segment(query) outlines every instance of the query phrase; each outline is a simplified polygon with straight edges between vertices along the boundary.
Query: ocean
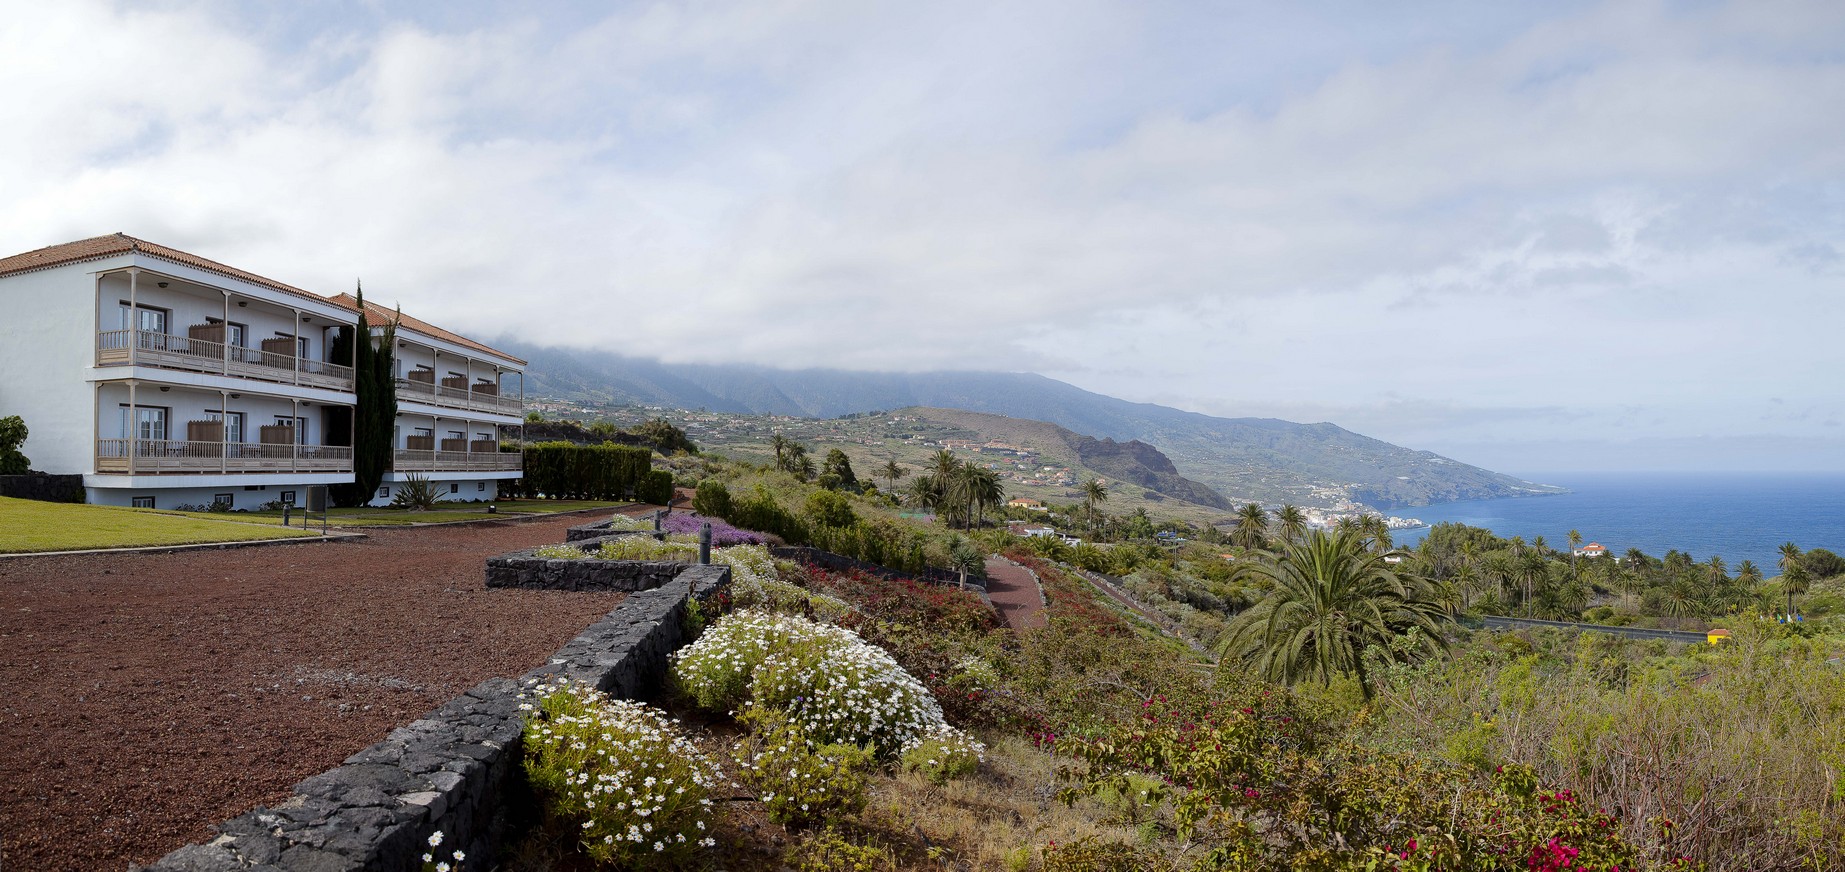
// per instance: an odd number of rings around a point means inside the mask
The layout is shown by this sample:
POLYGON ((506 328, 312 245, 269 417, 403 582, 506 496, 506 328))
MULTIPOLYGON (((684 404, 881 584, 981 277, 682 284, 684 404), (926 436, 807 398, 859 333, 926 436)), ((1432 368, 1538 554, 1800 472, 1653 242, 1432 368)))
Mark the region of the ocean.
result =
MULTIPOLYGON (((1455 522, 1489 529, 1501 537, 1522 536, 1528 542, 1541 534, 1551 548, 1568 549, 1568 531, 1578 529, 1585 543, 1600 542, 1616 557, 1635 547, 1656 558, 1672 548, 1690 553, 1699 562, 1719 554, 1733 571, 1742 560, 1751 560, 1769 577, 1777 574, 1779 544, 1792 540, 1803 550, 1820 547, 1845 555, 1845 473, 1794 474, 1780 473, 1565 473, 1522 478, 1570 488, 1573 493, 1550 496, 1459 502, 1391 510, 1386 514, 1417 518, 1428 523, 1455 522)), ((1425 537, 1427 528, 1392 531, 1396 544, 1411 548, 1425 537)))

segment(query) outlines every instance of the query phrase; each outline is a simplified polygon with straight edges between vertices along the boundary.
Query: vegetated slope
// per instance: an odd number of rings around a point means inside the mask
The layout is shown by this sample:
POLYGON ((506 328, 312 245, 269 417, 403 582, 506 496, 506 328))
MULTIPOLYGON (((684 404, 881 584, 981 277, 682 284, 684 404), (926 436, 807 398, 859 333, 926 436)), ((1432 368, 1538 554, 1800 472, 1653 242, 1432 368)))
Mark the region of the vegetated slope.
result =
POLYGON ((908 408, 894 414, 911 415, 977 432, 987 440, 1041 449, 1052 446, 1062 447, 1066 456, 1074 456, 1082 467, 1111 480, 1127 481, 1170 498, 1218 509, 1230 509, 1231 502, 1208 486, 1181 476, 1172 461, 1155 447, 1139 440, 1120 442, 1107 438, 1100 440, 1074 432, 1052 423, 956 409, 908 408))
POLYGON ((530 360, 528 395, 726 412, 832 417, 847 413, 917 406, 962 409, 1048 422, 1100 439, 1141 440, 1170 456, 1177 470, 1234 501, 1253 500, 1324 505, 1342 497, 1383 509, 1457 500, 1555 493, 1563 491, 1353 433, 1330 423, 1302 424, 1275 419, 1216 417, 1100 395, 1037 374, 982 372, 878 373, 820 369, 784 370, 742 365, 676 365, 606 353, 535 347, 502 339, 499 346, 530 360))

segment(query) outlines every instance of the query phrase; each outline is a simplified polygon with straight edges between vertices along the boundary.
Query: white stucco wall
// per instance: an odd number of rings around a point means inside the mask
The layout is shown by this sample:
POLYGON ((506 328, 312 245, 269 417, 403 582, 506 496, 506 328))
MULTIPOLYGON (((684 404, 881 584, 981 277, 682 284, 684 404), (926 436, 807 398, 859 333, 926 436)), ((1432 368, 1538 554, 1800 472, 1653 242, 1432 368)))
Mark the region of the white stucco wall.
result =
POLYGON ((92 393, 84 375, 95 357, 95 300, 93 271, 97 263, 73 265, 0 278, 0 308, 5 326, 0 332, 0 416, 21 415, 31 432, 22 448, 34 469, 61 474, 92 472, 92 393))

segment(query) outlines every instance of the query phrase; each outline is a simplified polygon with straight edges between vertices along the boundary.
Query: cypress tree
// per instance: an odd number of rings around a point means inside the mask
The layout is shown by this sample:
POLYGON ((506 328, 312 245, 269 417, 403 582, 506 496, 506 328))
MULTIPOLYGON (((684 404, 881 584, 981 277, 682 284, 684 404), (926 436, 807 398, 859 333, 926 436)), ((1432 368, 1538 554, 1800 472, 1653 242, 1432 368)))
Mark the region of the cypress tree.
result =
POLYGON ((357 292, 359 317, 356 333, 354 364, 355 398, 353 427, 354 483, 334 489, 335 502, 344 506, 358 506, 370 501, 391 466, 394 447, 392 443, 397 411, 393 365, 397 319, 386 321, 374 338, 366 313, 361 285, 357 292))

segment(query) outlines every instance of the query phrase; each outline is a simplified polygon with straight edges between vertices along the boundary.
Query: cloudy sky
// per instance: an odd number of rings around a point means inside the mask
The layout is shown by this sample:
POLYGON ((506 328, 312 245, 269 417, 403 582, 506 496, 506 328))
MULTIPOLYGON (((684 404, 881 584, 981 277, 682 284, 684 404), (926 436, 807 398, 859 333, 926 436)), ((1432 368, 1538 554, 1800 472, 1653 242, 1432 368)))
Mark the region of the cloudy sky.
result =
POLYGON ((363 277, 370 296, 463 332, 689 361, 904 370, 1032 370, 1115 396, 1219 414, 1322 421, 1514 473, 1598 469, 1845 469, 1845 7, 1836 2, 1512 3, 800 2, 598 4, 178 3, 0 2, 0 254, 121 230, 331 294, 363 277))

